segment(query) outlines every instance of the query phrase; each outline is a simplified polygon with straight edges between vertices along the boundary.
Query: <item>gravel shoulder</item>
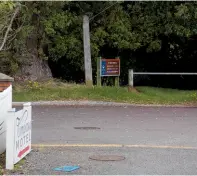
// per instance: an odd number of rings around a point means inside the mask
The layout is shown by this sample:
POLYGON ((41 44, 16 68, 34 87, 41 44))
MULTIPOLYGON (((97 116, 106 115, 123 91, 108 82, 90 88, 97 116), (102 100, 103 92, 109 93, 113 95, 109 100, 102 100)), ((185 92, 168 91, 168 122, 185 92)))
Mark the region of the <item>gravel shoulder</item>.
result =
MULTIPOLYGON (((50 147, 52 148, 42 148, 33 150, 27 158, 26 163, 22 166, 23 174, 28 175, 94 175, 156 175, 196 175, 197 173, 196 167, 197 163, 196 157, 197 153, 197 150, 188 150, 166 149, 150 149, 128 148, 72 148, 56 148, 50 147), (93 155, 117 155, 124 156, 126 160, 118 161, 98 161, 90 160, 89 157, 93 155), (80 169, 70 172, 61 172, 53 171, 54 168, 64 166, 66 165, 74 165, 80 166, 80 169)), ((16 172, 15 174, 20 174, 20 172, 16 172)))

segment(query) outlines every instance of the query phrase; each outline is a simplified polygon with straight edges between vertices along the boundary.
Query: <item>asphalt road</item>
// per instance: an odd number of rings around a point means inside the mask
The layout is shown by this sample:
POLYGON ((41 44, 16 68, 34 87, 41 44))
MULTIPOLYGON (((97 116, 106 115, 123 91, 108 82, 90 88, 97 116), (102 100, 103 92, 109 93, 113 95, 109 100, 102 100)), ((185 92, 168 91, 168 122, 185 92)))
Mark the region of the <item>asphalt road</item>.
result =
MULTIPOLYGON (((90 174, 92 175, 99 174, 111 174, 109 175, 122 174, 160 174, 158 175, 173 174, 179 175, 186 174, 197 174, 197 108, 161 108, 139 107, 60 107, 54 106, 52 107, 33 107, 33 125, 32 138, 35 150, 27 158, 28 163, 24 168, 24 174, 60 174, 51 170, 55 167, 66 165, 80 165, 80 169, 69 174, 90 174), (110 162, 92 161, 88 157, 96 154, 100 155, 105 154, 114 154, 126 157, 123 161, 110 162), (75 127, 94 127, 101 128, 94 130, 87 130, 75 129, 75 127)), ((62 174, 67 174, 69 173, 59 173, 62 174)))

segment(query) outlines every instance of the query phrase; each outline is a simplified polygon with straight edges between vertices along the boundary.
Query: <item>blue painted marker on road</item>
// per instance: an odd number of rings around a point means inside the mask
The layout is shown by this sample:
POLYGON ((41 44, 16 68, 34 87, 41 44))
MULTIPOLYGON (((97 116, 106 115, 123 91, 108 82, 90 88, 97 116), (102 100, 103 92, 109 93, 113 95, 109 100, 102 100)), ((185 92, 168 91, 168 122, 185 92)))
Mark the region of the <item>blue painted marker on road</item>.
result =
POLYGON ((62 167, 55 168, 52 170, 57 171, 61 171, 70 172, 76 170, 80 168, 79 166, 64 166, 62 167))

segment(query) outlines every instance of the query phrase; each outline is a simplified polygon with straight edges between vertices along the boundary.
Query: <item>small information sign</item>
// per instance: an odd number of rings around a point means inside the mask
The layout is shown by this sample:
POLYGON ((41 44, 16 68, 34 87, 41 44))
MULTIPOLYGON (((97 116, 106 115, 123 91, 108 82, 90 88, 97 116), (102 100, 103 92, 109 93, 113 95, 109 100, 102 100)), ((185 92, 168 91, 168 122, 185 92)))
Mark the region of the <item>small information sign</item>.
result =
POLYGON ((101 76, 120 76, 120 59, 101 59, 101 65, 100 63, 101 69, 101 76))

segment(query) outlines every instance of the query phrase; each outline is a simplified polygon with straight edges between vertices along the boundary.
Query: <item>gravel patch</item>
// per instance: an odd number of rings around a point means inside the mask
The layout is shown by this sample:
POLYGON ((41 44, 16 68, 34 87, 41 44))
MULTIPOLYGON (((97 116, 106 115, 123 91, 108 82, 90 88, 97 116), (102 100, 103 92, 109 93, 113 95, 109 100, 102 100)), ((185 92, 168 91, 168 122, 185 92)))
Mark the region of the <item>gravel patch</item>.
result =
MULTIPOLYGON (((120 147, 122 148, 82 148, 68 147, 64 148, 58 147, 55 148, 51 147, 49 148, 40 148, 32 151, 27 157, 27 161, 23 167, 23 171, 24 175, 90 175, 154 175, 171 175, 173 174, 178 175, 197 174, 196 166, 197 162, 196 158, 197 150, 188 150, 166 149, 150 149, 128 148, 120 147), (119 161, 96 161, 88 159, 92 155, 119 155, 125 157, 125 160, 119 161), (71 172, 65 172, 53 171, 53 169, 57 167, 66 166, 66 165, 79 166, 79 169, 71 172)), ((14 173, 17 174, 21 173, 14 173)))

